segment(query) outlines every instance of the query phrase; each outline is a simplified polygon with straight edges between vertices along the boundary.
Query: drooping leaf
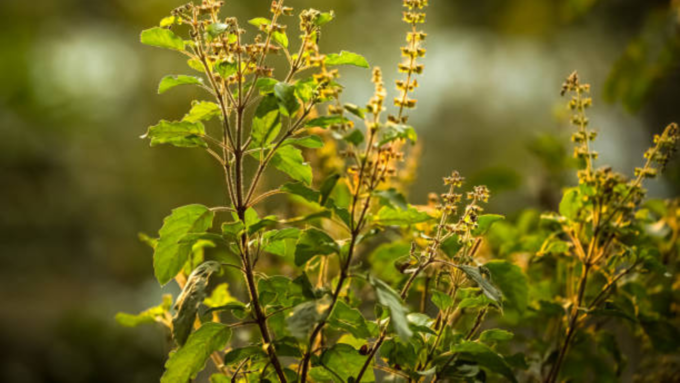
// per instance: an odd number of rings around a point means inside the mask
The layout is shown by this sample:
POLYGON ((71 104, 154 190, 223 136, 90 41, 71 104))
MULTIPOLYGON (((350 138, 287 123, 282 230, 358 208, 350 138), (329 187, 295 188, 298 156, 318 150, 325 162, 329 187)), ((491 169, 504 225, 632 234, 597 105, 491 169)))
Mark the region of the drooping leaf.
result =
POLYGON ((272 39, 281 46, 285 48, 287 48, 289 43, 289 41, 285 31, 276 31, 272 33, 272 39))
POLYGON ((220 264, 213 261, 207 261, 197 267, 188 278, 182 292, 178 297, 175 306, 177 311, 172 321, 173 325, 173 336, 175 340, 180 346, 184 344, 191 333, 198 309, 206 294, 205 290, 207 286, 209 278, 212 274, 220 269, 220 264))
POLYGON ((526 309, 528 305, 528 279, 520 267, 507 261, 499 260, 493 260, 484 265, 489 271, 494 285, 498 287, 504 297, 504 307, 515 309, 522 314, 526 309))
POLYGON ((150 145, 154 146, 162 144, 170 144, 179 147, 206 147, 207 145, 202 138, 205 134, 205 129, 202 123, 198 122, 193 123, 186 121, 173 122, 164 120, 161 120, 157 125, 149 127, 147 133, 140 138, 150 138, 150 145))
POLYGON ((164 77, 159 84, 158 93, 161 94, 177 86, 184 85, 203 85, 203 79, 194 76, 182 75, 169 75, 164 77))
POLYGON ((488 279, 483 276, 483 270, 478 267, 466 265, 460 265, 456 267, 461 270, 473 281, 481 288, 484 295, 496 303, 501 305, 502 299, 502 294, 488 279))
POLYGON ((311 185, 313 176, 311 166, 304 159, 300 150, 292 146, 281 146, 273 156, 271 162, 277 169, 287 174, 295 180, 303 182, 308 185, 311 185))
POLYGON ((386 283, 369 275, 369 282, 375 289, 378 302, 389 310, 391 323, 400 338, 407 341, 413 334, 408 324, 406 316, 407 311, 399 294, 386 283))
POLYGON ((322 206, 325 205, 335 186, 340 178, 340 174, 333 174, 325 179, 320 188, 320 192, 321 198, 320 203, 322 206))
POLYGON ((216 104, 212 102, 206 101, 201 101, 197 102, 194 102, 188 114, 184 116, 183 121, 192 123, 196 123, 200 121, 206 121, 220 115, 220 107, 216 104))
POLYGON ((184 345, 177 350, 171 353, 169 360, 165 364, 166 370, 161 378, 161 383, 186 383, 195 378, 198 373, 204 368, 207 361, 211 354, 224 348, 231 335, 231 331, 225 324, 209 322, 202 325, 197 331, 192 334, 184 345))
POLYGON ((138 314, 117 313, 115 319, 121 325, 127 327, 135 327, 141 325, 141 324, 154 323, 165 315, 171 307, 173 302, 172 297, 169 293, 163 296, 163 300, 160 305, 150 308, 138 314))
POLYGON ((280 132, 281 124, 278 101, 272 94, 264 97, 256 109, 255 116, 252 121, 252 127, 253 147, 262 147, 270 144, 280 132))
POLYGON ((481 343, 469 341, 465 341, 454 346, 451 351, 454 352, 462 353, 464 358, 469 358, 476 362, 483 367, 493 372, 500 374, 512 382, 518 382, 510 368, 502 357, 487 346, 481 343))
POLYGON ((314 256, 317 255, 327 255, 339 252, 339 246, 332 237, 322 230, 312 227, 302 232, 296 245, 295 256, 295 262, 297 266, 302 266, 314 256))
POLYGON ((154 252, 154 269, 155 275, 160 284, 164 285, 175 277, 185 264, 192 249, 192 243, 180 243, 180 240, 188 233, 202 233, 212 226, 212 221, 215 214, 206 207, 201 205, 188 205, 173 210, 171 215, 165 218, 164 223, 159 232, 159 240, 154 252))
POLYGON ((282 82, 280 82, 274 86, 274 94, 278 101, 281 108, 282 114, 289 116, 293 116, 295 112, 299 109, 300 105, 297 99, 294 85, 289 84, 282 82))
POLYGON ((338 54, 330 54, 326 56, 325 64, 328 66, 347 65, 351 65, 363 68, 368 68, 370 67, 368 63, 364 57, 358 54, 346 51, 342 51, 338 54))
POLYGON ((142 44, 180 51, 184 50, 184 41, 167 28, 156 27, 142 31, 140 38, 142 44))

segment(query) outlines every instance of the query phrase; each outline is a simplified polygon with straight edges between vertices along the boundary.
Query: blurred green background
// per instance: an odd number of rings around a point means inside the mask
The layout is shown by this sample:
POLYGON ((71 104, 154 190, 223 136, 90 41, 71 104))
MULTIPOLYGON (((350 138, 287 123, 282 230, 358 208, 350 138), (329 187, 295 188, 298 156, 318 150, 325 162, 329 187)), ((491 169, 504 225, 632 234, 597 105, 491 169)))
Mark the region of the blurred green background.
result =
MULTIPOLYGON (((170 209, 187 203, 223 204, 222 173, 203 152, 164 147, 151 149, 139 136, 160 118, 180 118, 188 109, 190 99, 203 95, 187 88, 159 97, 155 92, 161 76, 189 72, 180 56, 140 45, 137 35, 184 2, 180 0, 1 0, 0 5, 0 251, 0 345, 0 382, 157 382, 169 347, 161 330, 152 328, 126 329, 116 325, 113 318, 118 310, 134 312, 159 302, 163 292, 153 278, 150 249, 136 240, 138 232, 155 233, 170 209)), ((441 177, 456 168, 475 181, 488 184, 495 195, 490 209, 511 216, 524 207, 551 208, 564 179, 558 164, 562 155, 570 155, 565 111, 559 93, 562 81, 574 68, 594 87, 591 121, 601 133, 596 145, 602 161, 630 174, 654 134, 670 122, 680 120, 680 11, 676 0, 431 0, 428 11, 426 72, 417 91, 419 106, 411 120, 424 144, 418 179, 411 189, 412 201, 423 204, 429 191, 439 191, 441 177)), ((337 17, 322 34, 322 47, 326 54, 345 49, 363 54, 371 64, 383 67, 388 81, 394 79, 405 30, 399 0, 288 0, 286 5, 335 10, 337 17)), ((370 71, 350 68, 343 71, 344 101, 362 104, 371 96, 370 71)), ((268 14, 269 0, 227 1, 227 12, 245 19, 268 14)), ((675 161, 664 178, 650 185, 653 196, 677 196, 680 189, 680 168, 675 161)))

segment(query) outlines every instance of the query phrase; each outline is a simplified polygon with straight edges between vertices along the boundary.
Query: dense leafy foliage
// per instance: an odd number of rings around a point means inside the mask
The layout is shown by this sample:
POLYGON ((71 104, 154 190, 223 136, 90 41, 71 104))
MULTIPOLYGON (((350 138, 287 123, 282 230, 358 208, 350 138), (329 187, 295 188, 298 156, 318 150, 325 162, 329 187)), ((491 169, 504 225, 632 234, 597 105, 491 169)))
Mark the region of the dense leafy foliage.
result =
POLYGON ((234 17, 220 18, 221 1, 204 0, 201 5, 188 4, 175 10, 156 27, 141 32, 141 43, 180 52, 201 76, 173 75, 161 79, 158 94, 184 84, 205 89, 211 100, 195 101, 181 121, 162 120, 144 135, 152 144, 204 150, 223 168, 225 183, 225 206, 209 207, 197 204, 177 208, 167 216, 156 238, 142 237, 152 248, 155 277, 162 286, 174 280, 183 289, 179 295, 137 315, 119 314, 117 320, 127 326, 158 322, 169 329, 174 343, 161 382, 189 382, 212 360, 215 367, 211 382, 260 381, 369 382, 381 380, 416 381, 557 380, 560 375, 583 379, 590 370, 567 367, 602 353, 616 362, 616 371, 594 371, 601 376, 618 376, 625 361, 612 333, 595 330, 603 320, 622 319, 662 354, 678 351, 678 332, 654 294, 672 300, 673 284, 666 275, 674 269, 679 229, 677 202, 645 201, 641 182, 665 167, 680 135, 674 123, 655 139, 655 146, 646 153, 647 162, 631 181, 607 168, 594 168, 595 153, 590 146, 596 134, 587 127, 588 89, 574 73, 565 83, 563 93, 572 92, 579 185, 566 189, 557 213, 523 215, 516 223, 483 211, 490 191, 482 185, 463 192, 464 180, 456 171, 444 179, 445 193, 431 195, 427 206, 410 205, 406 196, 409 147, 417 141, 416 129, 409 125, 407 111, 417 106, 410 96, 418 85, 426 35, 418 27, 425 19, 426 0, 405 0, 403 18, 410 28, 398 67, 404 78, 397 80, 393 111, 388 112, 381 69, 373 68, 374 95, 364 107, 342 103, 339 66, 371 68, 365 57, 348 51, 324 54, 319 46, 322 27, 334 19, 334 13, 311 9, 300 12, 298 51, 281 20, 294 12, 280 0, 272 2, 270 19, 256 18, 243 25, 234 17), (275 54, 284 55, 289 67, 285 76, 276 77, 266 60, 275 54), (335 149, 337 166, 324 166, 317 150, 327 145, 335 149), (290 179, 262 192, 272 168, 290 179), (288 199, 293 207, 285 213, 266 204, 271 201, 288 199), (258 32, 249 43, 245 27, 258 32))

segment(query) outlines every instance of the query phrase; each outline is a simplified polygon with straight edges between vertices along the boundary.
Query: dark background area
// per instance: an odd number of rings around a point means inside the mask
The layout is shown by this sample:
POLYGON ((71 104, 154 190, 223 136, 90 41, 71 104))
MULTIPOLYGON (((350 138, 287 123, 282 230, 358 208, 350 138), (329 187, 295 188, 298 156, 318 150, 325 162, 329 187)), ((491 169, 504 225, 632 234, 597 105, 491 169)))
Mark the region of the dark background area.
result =
MULTIPOLYGON (((166 147, 152 148, 138 137, 161 118, 180 118, 188 109, 190 100, 204 95, 188 88, 156 96, 157 83, 164 74, 190 73, 180 56, 140 45, 138 32, 155 24, 183 1, 165 0, 1 0, 0 7, 0 254, 2 262, 0 269, 0 382, 156 382, 169 349, 161 329, 121 329, 113 319, 117 311, 134 312, 159 302, 163 291, 153 278, 150 250, 136 239, 138 232, 155 233, 171 208, 190 203, 221 205, 223 197, 221 172, 203 152, 166 147)), ((477 182, 489 182, 495 196, 489 210, 511 216, 526 207, 548 208, 554 203, 545 187, 547 171, 530 149, 538 136, 557 135, 569 150, 568 114, 558 93, 563 79, 575 68, 593 87, 594 108, 589 117, 601 135, 596 143, 602 161, 630 175, 654 134, 680 118, 679 2, 666 0, 431 0, 428 12, 426 69, 416 93, 420 105, 411 118, 423 145, 419 176, 410 191, 413 203, 424 203, 429 191, 439 191, 441 178, 455 168, 477 182)), ((299 10, 309 7, 335 11, 337 17, 322 34, 322 48, 327 54, 345 49, 364 55, 371 64, 383 67, 388 81, 394 80, 406 26, 400 22, 401 0, 290 0, 285 2, 299 10)), ((363 105, 371 95, 370 70, 343 69, 344 101, 363 105)), ((228 1, 224 11, 245 20, 268 14, 269 0, 228 1)), ((676 161, 664 178, 650 185, 653 196, 677 196, 680 189, 680 171, 676 161)), ((296 28, 296 19, 289 18, 290 29, 296 28)))

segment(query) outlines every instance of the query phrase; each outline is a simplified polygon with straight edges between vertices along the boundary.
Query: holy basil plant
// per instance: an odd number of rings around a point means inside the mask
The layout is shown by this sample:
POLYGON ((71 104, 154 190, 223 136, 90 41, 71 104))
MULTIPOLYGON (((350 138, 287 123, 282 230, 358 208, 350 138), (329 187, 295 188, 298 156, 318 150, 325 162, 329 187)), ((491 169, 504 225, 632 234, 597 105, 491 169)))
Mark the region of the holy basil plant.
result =
MULTIPOLYGON (((272 1, 269 16, 245 21, 222 15, 223 1, 206 0, 184 5, 141 34, 141 43, 173 51, 186 60, 186 72, 161 78, 158 94, 196 87, 204 97, 191 103, 180 121, 161 120, 141 136, 151 144, 201 150, 222 169, 224 203, 217 207, 197 203, 170 210, 156 236, 140 236, 153 250, 153 270, 159 285, 177 284, 182 292, 137 315, 118 313, 117 320, 126 327, 155 322, 166 328, 173 341, 160 382, 181 383, 192 381, 200 374, 213 383, 276 381, 284 382, 465 381, 519 381, 516 376, 541 361, 526 358, 511 331, 493 325, 536 314, 534 275, 527 275, 528 265, 510 257, 497 257, 496 243, 485 240, 500 225, 509 226, 503 216, 484 213, 490 192, 484 185, 465 188, 464 179, 457 171, 444 178, 444 193, 430 195, 426 205, 410 205, 406 195, 418 157, 414 156, 417 134, 407 115, 418 103, 412 97, 424 68, 426 33, 421 30, 428 0, 404 0, 401 16, 408 27, 394 98, 388 103, 381 69, 374 66, 369 74, 376 91, 363 106, 343 102, 340 71, 372 69, 363 55, 344 50, 333 54, 322 49, 322 29, 336 17, 332 11, 303 10, 289 29, 285 22, 295 12, 281 0, 272 1)), ((585 325, 583 307, 587 281, 596 277, 605 294, 588 300, 587 317, 611 300, 611 290, 622 277, 604 272, 603 262, 614 271, 621 265, 654 267, 654 250, 660 245, 640 237, 634 246, 619 243, 638 226, 628 225, 641 201, 640 181, 629 183, 589 165, 591 132, 579 127, 579 156, 589 158, 581 186, 568 190, 546 238, 542 252, 576 252, 564 263, 583 274, 575 304, 568 307, 549 301, 567 332, 547 380, 554 381, 569 348, 585 325), (608 265, 611 258, 626 260, 608 265)), ((648 155, 652 164, 660 163, 677 136, 677 126, 660 137, 657 151, 648 155)), ((659 336, 656 317, 635 313, 635 319, 659 336)), ((587 102, 579 98, 575 108, 581 112, 587 102)), ((582 89, 572 78, 567 90, 582 89)), ((647 166, 639 172, 644 179, 653 167, 647 166)))

